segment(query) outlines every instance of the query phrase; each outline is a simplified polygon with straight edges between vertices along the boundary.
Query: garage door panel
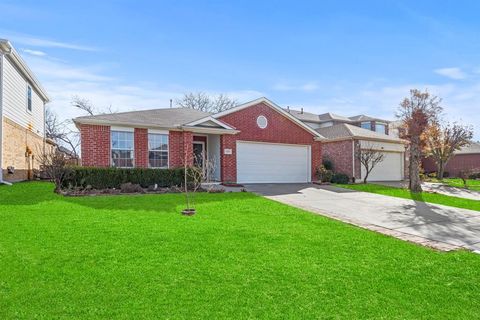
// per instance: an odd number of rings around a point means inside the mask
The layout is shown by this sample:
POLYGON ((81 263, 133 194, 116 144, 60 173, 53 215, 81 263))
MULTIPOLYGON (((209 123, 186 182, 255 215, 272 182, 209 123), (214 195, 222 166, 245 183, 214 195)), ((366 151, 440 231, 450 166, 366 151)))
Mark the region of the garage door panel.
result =
MULTIPOLYGON (((383 161, 377 164, 369 175, 368 181, 399 181, 403 179, 403 160, 404 158, 403 153, 395 152, 384 152, 385 157, 383 161)), ((361 172, 362 180, 365 175, 365 170, 362 164, 361 172)))
POLYGON ((309 182, 310 154, 309 146, 301 146, 277 144, 261 143, 237 142, 237 179, 239 183, 272 183, 295 182, 309 182))

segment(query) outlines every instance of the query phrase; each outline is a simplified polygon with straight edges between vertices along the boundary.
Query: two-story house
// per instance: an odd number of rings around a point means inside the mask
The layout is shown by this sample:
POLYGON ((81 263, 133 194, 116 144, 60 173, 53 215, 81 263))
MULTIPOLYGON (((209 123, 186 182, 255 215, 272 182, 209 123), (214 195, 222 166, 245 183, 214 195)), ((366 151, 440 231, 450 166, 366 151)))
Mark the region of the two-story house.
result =
POLYGON ((45 136, 45 105, 49 100, 46 92, 22 58, 9 41, 0 39, 0 141, 0 181, 18 181, 32 178, 33 170, 39 168, 39 157, 47 147, 45 136))

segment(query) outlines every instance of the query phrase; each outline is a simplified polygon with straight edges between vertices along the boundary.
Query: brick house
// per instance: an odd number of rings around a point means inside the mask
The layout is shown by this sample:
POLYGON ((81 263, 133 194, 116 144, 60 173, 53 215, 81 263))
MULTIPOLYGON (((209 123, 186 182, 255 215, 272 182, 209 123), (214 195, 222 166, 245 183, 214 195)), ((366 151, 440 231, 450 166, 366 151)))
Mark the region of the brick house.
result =
POLYGON ((81 132, 82 166, 152 167, 157 168, 179 167, 186 161, 188 165, 203 165, 203 159, 214 160, 217 164, 213 179, 225 182, 258 183, 311 182, 315 177, 315 170, 328 155, 337 167, 337 171, 359 179, 363 176, 354 148, 360 150, 371 143, 382 152, 394 155, 385 168, 379 167, 378 172, 371 174, 377 180, 403 180, 404 162, 404 142, 397 138, 388 136, 388 121, 363 116, 341 119, 337 117, 316 115, 280 107, 266 98, 260 98, 223 112, 212 114, 190 109, 175 108, 138 111, 82 117, 73 120, 81 132))
MULTIPOLYGON (((464 147, 455 153, 454 155, 447 164, 445 170, 446 175, 453 177, 458 177, 460 172, 463 170, 480 170, 480 143, 476 142, 473 142, 469 145, 464 147)), ((430 157, 422 159, 422 165, 426 173, 436 172, 437 170, 435 162, 430 157)))
POLYGON ((45 105, 49 100, 44 89, 18 53, 7 40, 0 39, 0 181, 17 181, 32 178, 33 170, 39 168, 39 156, 47 147, 51 148, 46 139, 44 126, 45 120, 45 105))

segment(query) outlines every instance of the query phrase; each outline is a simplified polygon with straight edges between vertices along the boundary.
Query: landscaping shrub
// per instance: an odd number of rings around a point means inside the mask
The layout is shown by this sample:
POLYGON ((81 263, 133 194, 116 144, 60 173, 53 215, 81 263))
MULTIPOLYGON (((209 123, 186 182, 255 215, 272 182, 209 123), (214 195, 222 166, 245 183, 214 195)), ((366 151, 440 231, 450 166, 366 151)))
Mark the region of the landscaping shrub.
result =
POLYGON ((72 167, 70 176, 63 182, 63 188, 84 188, 88 186, 95 189, 120 188, 122 184, 128 183, 137 184, 144 188, 156 184, 160 187, 165 187, 182 186, 184 179, 184 168, 166 169, 132 168, 131 169, 110 167, 106 168, 86 167, 72 167))
POLYGON ((324 182, 330 182, 332 178, 333 174, 334 173, 330 170, 326 169, 326 168, 323 164, 316 169, 316 176, 319 181, 324 182))
POLYGON ((480 168, 478 171, 474 172, 469 175, 469 179, 478 180, 480 179, 480 168))
POLYGON ((324 158, 322 162, 322 164, 326 170, 328 170, 333 172, 334 170, 334 165, 332 161, 333 160, 327 159, 329 158, 324 158))
POLYGON ((349 180, 349 176, 343 173, 334 173, 332 177, 331 182, 337 184, 348 184, 350 179, 349 180))

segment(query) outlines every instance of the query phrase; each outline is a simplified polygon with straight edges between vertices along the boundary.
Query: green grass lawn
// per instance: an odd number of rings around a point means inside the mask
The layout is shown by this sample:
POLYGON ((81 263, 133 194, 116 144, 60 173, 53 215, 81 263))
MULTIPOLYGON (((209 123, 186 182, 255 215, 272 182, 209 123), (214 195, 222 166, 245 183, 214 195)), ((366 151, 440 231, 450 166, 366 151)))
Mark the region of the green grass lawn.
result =
MULTIPOLYGON (((463 188, 464 186, 463 182, 461 179, 457 178, 444 178, 443 181, 439 181, 453 187, 458 187, 463 188)), ((473 190, 480 191, 480 180, 467 179, 467 188, 471 190, 473 190)))
POLYGON ((360 184, 338 185, 340 187, 360 191, 374 193, 396 197, 431 203, 444 205, 461 208, 480 211, 480 201, 476 200, 454 197, 436 193, 420 192, 422 193, 412 193, 407 189, 367 183, 368 184, 360 184))
POLYGON ((104 318, 317 318, 450 319, 455 318, 474 319, 480 314, 480 255, 464 251, 445 253, 435 251, 335 221, 247 193, 197 194, 197 216, 189 217, 180 215, 184 200, 182 194, 122 196, 64 197, 52 193, 52 185, 47 183, 20 183, 12 187, 0 186, 0 319, 104 318))

